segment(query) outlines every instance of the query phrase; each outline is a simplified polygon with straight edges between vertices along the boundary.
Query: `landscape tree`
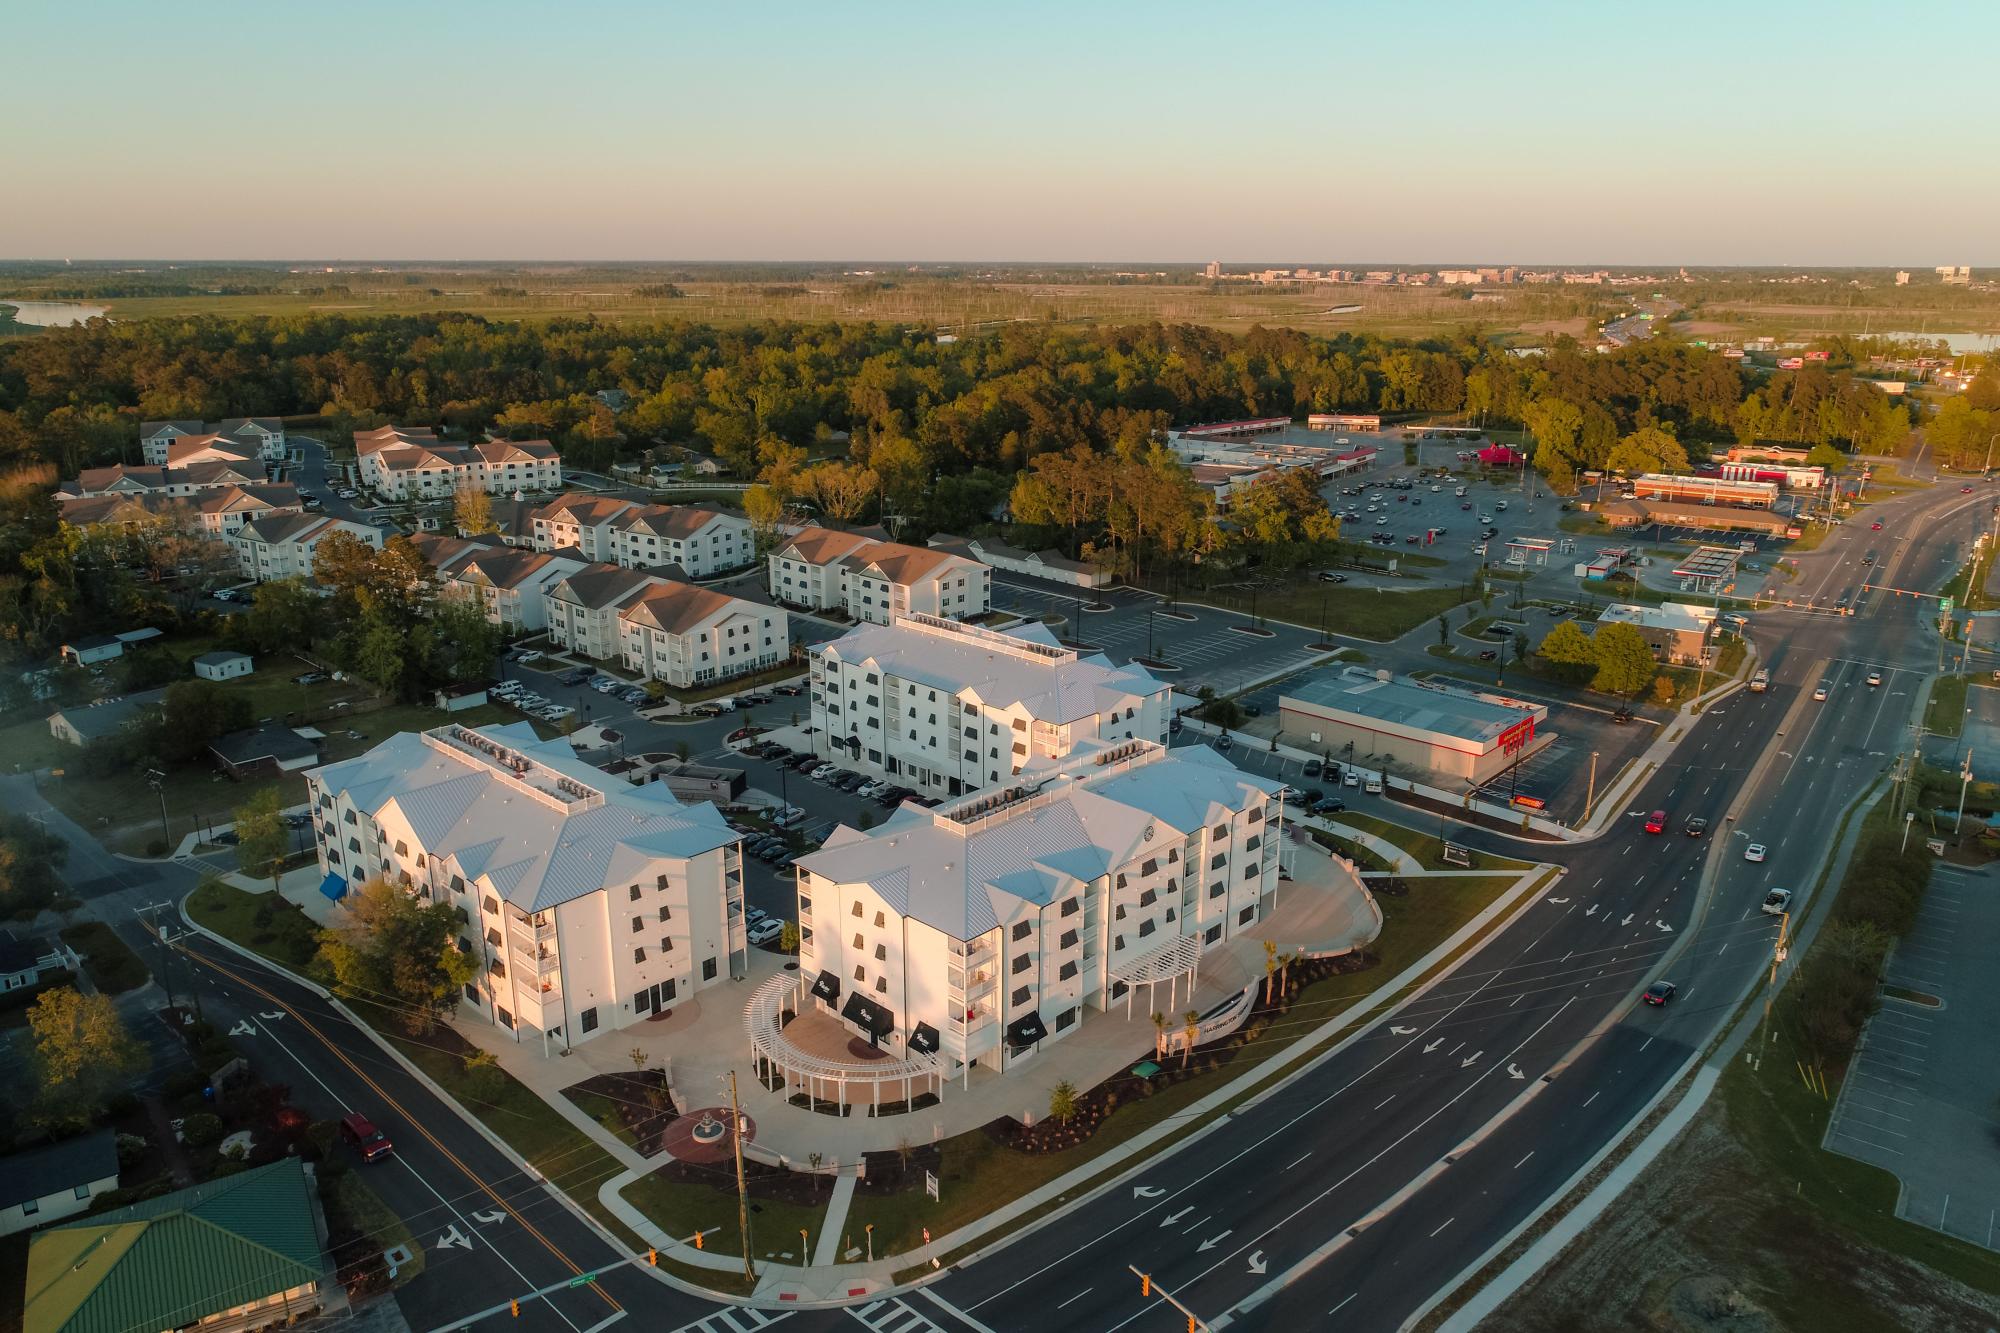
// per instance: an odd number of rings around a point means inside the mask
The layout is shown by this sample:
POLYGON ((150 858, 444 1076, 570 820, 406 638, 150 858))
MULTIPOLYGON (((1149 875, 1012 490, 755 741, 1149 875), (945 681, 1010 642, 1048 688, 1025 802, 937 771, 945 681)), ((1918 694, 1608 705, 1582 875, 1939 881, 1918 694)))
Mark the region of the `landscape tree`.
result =
POLYGON ((460 536, 473 537, 498 533, 499 526, 493 515, 491 494, 478 482, 466 477, 454 490, 453 511, 454 524, 460 536))
POLYGON ((1634 697, 1649 685, 1657 670, 1653 651, 1639 630, 1628 624, 1615 622, 1599 626, 1593 637, 1596 671, 1591 687, 1601 692, 1634 697))
POLYGON ((0 813, 0 917, 28 921, 54 903, 63 886, 58 872, 67 858, 67 844, 26 817, 0 813))
POLYGON ((1191 1009, 1183 1014, 1183 1069, 1188 1066, 1199 1035, 1200 1015, 1198 1011, 1191 1009))
POLYGON ((1559 397, 1543 396, 1529 401, 1521 410, 1522 423, 1536 442, 1535 465, 1552 489, 1565 493, 1574 490, 1576 473, 1588 464, 1582 450, 1583 412, 1574 404, 1559 397))
POLYGON ((168 687, 153 723, 143 728, 141 749, 172 765, 186 764, 199 757, 216 738, 251 725, 255 712, 248 698, 216 682, 198 679, 180 681, 168 687))
POLYGON ((810 498, 827 518, 844 525, 853 522, 877 495, 881 481, 872 469, 841 462, 828 462, 813 467, 798 475, 801 494, 810 498))
POLYGON ((73 1129, 87 1124, 112 1094, 126 1086, 147 1065, 145 1049, 126 1029, 112 998, 100 994, 86 996, 64 985, 45 992, 29 1007, 27 1017, 33 1040, 32 1064, 35 1087, 33 1118, 48 1128, 73 1129))
POLYGON ((291 842, 290 830, 282 811, 280 794, 275 786, 259 792, 234 812, 234 828, 237 838, 238 864, 246 873, 271 879, 274 894, 277 890, 291 842))
POLYGON ((1596 650, 1592 640, 1574 621, 1564 620, 1557 623, 1544 638, 1536 651, 1537 656, 1558 670, 1558 674, 1578 682, 1588 679, 1595 672, 1597 665, 1596 650))
POLYGON ((282 651, 296 652, 311 646, 324 611, 322 599, 310 589, 303 578, 294 577, 267 581, 256 586, 249 609, 243 616, 231 618, 241 626, 250 647, 267 654, 282 651))
POLYGON ((477 976, 476 955, 459 948, 460 923, 450 904, 420 900, 384 878, 373 878, 363 885, 350 902, 348 923, 320 933, 319 950, 343 993, 353 999, 390 1010, 412 1035, 423 1035, 452 1010, 463 987, 477 976))
POLYGON ((1065 1078, 1053 1086, 1050 1093, 1049 1112, 1051 1118, 1060 1124, 1068 1124, 1078 1113, 1080 1101, 1076 1086, 1065 1078))
POLYGON ((1624 436, 1611 451, 1604 464, 1609 470, 1634 475, 1645 473, 1684 474, 1693 470, 1686 450, 1668 429, 1650 424, 1624 436))

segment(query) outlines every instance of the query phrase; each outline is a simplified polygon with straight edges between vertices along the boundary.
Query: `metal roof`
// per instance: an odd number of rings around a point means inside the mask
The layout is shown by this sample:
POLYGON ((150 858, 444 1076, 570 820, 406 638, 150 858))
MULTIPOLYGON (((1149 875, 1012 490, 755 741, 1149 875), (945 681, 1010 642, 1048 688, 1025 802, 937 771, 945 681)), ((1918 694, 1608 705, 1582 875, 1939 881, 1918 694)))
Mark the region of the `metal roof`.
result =
POLYGON ((1533 714, 1527 710, 1492 702, 1470 694, 1427 687, 1399 679, 1382 680, 1368 672, 1346 671, 1330 677, 1318 677, 1293 685, 1281 697, 1281 708, 1302 705, 1334 712, 1345 712, 1379 723, 1491 746, 1498 743, 1502 734, 1533 714))

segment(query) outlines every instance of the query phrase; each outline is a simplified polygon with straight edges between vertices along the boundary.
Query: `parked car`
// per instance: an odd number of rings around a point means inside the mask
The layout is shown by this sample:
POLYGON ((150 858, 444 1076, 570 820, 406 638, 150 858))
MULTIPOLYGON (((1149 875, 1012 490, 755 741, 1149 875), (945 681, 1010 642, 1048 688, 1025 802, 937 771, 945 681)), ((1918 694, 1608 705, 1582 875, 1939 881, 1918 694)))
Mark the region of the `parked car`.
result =
POLYGON ((771 918, 767 918, 749 927, 747 937, 749 944, 760 946, 774 945, 781 939, 784 929, 784 922, 771 918))
POLYGON ((1321 581, 1337 584, 1347 582, 1347 575, 1331 571, 1325 571, 1318 576, 1321 581))
POLYGON ((1321 776, 1323 769, 1322 761, 1313 759, 1305 762, 1302 768, 1302 776, 1309 779, 1321 776))
POLYGON ((1321 815, 1345 811, 1346 807, 1344 801, 1338 797, 1326 796, 1314 802, 1309 809, 1312 814, 1321 815))
POLYGON ((820 762, 809 771, 808 776, 812 781, 823 782, 830 780, 839 771, 836 766, 830 763, 820 762))

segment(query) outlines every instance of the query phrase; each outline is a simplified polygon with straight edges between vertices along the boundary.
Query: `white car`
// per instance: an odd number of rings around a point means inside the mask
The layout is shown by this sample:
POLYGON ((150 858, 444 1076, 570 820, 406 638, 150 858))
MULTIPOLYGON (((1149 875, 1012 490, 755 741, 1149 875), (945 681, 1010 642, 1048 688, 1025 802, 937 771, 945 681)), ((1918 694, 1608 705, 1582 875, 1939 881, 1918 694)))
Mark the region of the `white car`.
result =
POLYGON ((554 705, 539 711, 539 715, 546 721, 552 723, 559 722, 571 716, 576 712, 574 708, 562 705, 554 705))
POLYGON ((1350 788, 1357 788, 1361 786, 1361 778, 1356 771, 1350 769, 1344 774, 1343 785, 1350 788))
POLYGON ((1882 682, 1882 677, 1880 672, 1871 670, 1868 674, 1866 681, 1867 685, 1871 687, 1879 687, 1882 682))
POLYGON ((1826 701, 1828 697, 1828 688, 1824 685, 1817 686, 1813 693, 1813 700, 1821 702, 1826 701))
POLYGON ((809 779, 818 782, 823 782, 839 771, 836 765, 829 763, 817 766, 808 773, 809 779))
POLYGON ((759 946, 776 943, 783 935, 784 923, 776 919, 768 918, 748 927, 747 936, 748 943, 759 946))
POLYGON ((1752 843, 1745 848, 1744 858, 1747 862, 1760 863, 1766 861, 1767 849, 1763 844, 1752 843))

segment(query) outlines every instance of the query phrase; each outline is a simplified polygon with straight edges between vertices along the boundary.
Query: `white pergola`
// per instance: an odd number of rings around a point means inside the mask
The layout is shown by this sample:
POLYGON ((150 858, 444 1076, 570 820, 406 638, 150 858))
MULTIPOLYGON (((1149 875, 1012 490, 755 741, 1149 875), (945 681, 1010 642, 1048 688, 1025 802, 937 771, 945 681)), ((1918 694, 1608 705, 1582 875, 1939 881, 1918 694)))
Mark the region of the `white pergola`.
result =
POLYGON ((1149 988, 1149 1009, 1156 998, 1156 986, 1164 979, 1170 986, 1170 1000, 1167 1010, 1158 1012, 1170 1012, 1178 1006, 1179 983, 1184 976, 1187 980, 1187 994, 1192 1001, 1198 978, 1199 961, 1204 948, 1198 935, 1184 935, 1170 941, 1114 971, 1110 980, 1126 985, 1127 1018, 1131 1015, 1133 990, 1142 985, 1149 988))
POLYGON ((781 1070, 789 1087, 801 1087, 815 1100, 836 1101, 845 1111, 849 1086, 864 1086, 872 1090, 868 1113, 872 1118, 884 1087, 892 1091, 900 1084, 904 1104, 913 1101, 917 1085, 942 1095, 946 1081, 939 1061, 932 1055, 913 1051, 909 1058, 877 1060, 854 1065, 802 1050, 783 1035, 782 1018, 789 1002, 799 1014, 805 1012, 805 980, 803 972, 772 976, 755 991, 744 1013, 745 1030, 760 1079, 781 1070))

